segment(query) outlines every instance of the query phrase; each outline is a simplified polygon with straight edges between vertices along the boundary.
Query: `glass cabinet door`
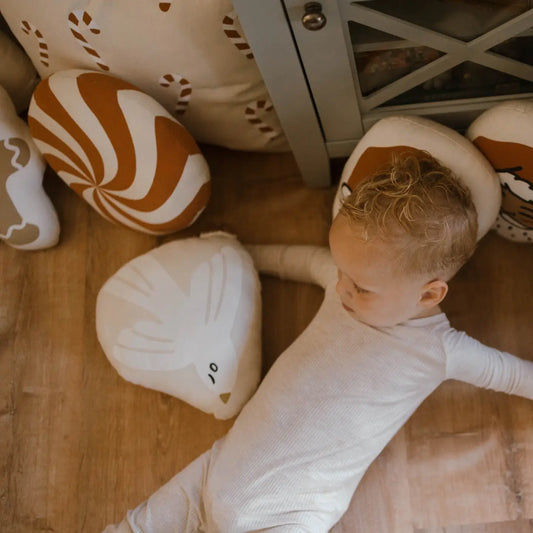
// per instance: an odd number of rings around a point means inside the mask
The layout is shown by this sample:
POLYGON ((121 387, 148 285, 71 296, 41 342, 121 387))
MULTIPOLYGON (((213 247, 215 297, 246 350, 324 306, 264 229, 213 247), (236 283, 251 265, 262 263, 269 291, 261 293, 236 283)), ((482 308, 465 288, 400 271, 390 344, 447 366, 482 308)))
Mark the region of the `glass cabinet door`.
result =
POLYGON ((342 8, 352 52, 354 76, 359 95, 360 108, 363 114, 393 106, 417 106, 434 103, 449 104, 459 100, 488 99, 533 93, 533 2, 529 0, 370 0, 366 1, 347 2, 342 8))
POLYGON ((484 110, 500 101, 512 98, 533 98, 533 0, 320 0, 311 3, 306 0, 283 0, 287 16, 330 158, 349 154, 358 140, 377 121, 392 114, 412 114, 424 116, 461 131, 465 129, 484 110), (310 8, 319 9, 326 21, 319 29, 305 26, 303 15, 310 8))
POLYGON ((375 122, 392 114, 410 114, 424 116, 461 131, 486 109, 502 100, 526 98, 533 99, 533 0, 280 0, 233 0, 248 38, 253 37, 252 47, 285 130, 290 132, 291 145, 301 168, 311 175, 316 167, 325 167, 324 158, 347 157, 365 133, 375 122))

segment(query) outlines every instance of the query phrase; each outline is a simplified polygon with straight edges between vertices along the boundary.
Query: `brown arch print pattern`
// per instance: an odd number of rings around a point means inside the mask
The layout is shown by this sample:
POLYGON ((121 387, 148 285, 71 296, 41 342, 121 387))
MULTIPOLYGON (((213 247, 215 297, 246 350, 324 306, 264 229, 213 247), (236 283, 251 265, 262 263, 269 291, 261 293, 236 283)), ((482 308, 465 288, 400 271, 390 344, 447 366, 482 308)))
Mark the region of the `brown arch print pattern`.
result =
POLYGON ((392 161, 392 155, 404 153, 422 154, 424 152, 411 146, 398 145, 398 146, 377 147, 373 146, 368 147, 360 156, 350 176, 346 182, 351 190, 359 183, 372 175, 380 169, 392 161))

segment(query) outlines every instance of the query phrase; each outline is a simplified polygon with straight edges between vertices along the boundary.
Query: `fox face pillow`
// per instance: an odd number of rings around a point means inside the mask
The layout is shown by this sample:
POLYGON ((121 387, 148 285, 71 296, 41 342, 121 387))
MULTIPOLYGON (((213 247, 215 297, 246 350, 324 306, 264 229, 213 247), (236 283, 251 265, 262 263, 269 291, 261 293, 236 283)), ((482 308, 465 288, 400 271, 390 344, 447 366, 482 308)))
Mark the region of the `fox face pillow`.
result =
POLYGON ((470 126, 466 135, 490 162, 499 176, 502 192, 502 203, 495 225, 496 232, 508 239, 519 242, 533 242, 533 102, 522 100, 504 102, 489 109, 480 115, 470 126))
POLYGON ((235 238, 222 232, 199 237, 170 242, 130 261, 109 278, 99 292, 96 308, 96 326, 98 338, 108 359, 122 377, 131 382, 175 396, 218 418, 225 419, 236 415, 251 396, 259 383, 261 366, 260 329, 261 314, 260 283, 251 258, 235 238))

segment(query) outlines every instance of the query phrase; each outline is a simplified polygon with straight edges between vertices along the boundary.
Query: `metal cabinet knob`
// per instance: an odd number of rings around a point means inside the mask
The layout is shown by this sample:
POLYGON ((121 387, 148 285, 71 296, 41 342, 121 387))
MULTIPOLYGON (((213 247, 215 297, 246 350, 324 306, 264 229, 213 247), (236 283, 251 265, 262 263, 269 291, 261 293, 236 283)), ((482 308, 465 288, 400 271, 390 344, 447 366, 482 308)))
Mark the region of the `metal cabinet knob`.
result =
POLYGON ((326 24, 327 20, 325 16, 322 11, 322 5, 318 2, 307 2, 304 6, 305 13, 302 17, 302 23, 304 27, 308 30, 312 31, 316 31, 322 29, 326 24))

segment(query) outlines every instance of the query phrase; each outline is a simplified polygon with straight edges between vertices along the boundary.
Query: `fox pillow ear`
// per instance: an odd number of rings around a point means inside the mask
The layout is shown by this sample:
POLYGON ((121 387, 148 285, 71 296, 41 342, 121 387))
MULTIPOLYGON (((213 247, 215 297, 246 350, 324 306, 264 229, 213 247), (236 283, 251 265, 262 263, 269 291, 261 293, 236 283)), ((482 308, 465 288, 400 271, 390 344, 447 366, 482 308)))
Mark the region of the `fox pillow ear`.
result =
POLYGON ((260 330, 261 316, 260 283, 251 258, 235 238, 222 232, 195 238, 173 241, 132 260, 116 272, 102 287, 97 298, 96 313, 97 336, 108 359, 122 377, 131 382, 175 396, 220 419, 226 419, 236 415, 255 391, 260 380, 261 362, 260 330))
POLYGON ((533 238, 533 102, 524 100, 504 102, 489 109, 479 116, 470 126, 466 135, 490 162, 499 175, 502 191, 502 199, 501 208, 495 226, 497 232, 510 240, 522 242, 532 242, 533 238))
POLYGON ((53 206, 42 186, 43 175, 46 167, 44 160, 34 144, 27 125, 17 114, 10 97, 5 89, 0 85, 0 238, 8 244, 16 248, 32 250, 50 247, 56 244, 59 238, 59 222, 53 206))
POLYGON ((393 153, 427 151, 442 164, 450 168, 455 174, 470 189, 478 214, 478 240, 487 233, 497 216, 501 200, 501 196, 498 178, 490 164, 466 138, 450 128, 428 119, 414 116, 392 116, 383 119, 373 125, 361 139, 345 165, 333 207, 333 216, 337 214, 343 199, 356 184, 370 176, 382 166, 390 162, 393 153))

